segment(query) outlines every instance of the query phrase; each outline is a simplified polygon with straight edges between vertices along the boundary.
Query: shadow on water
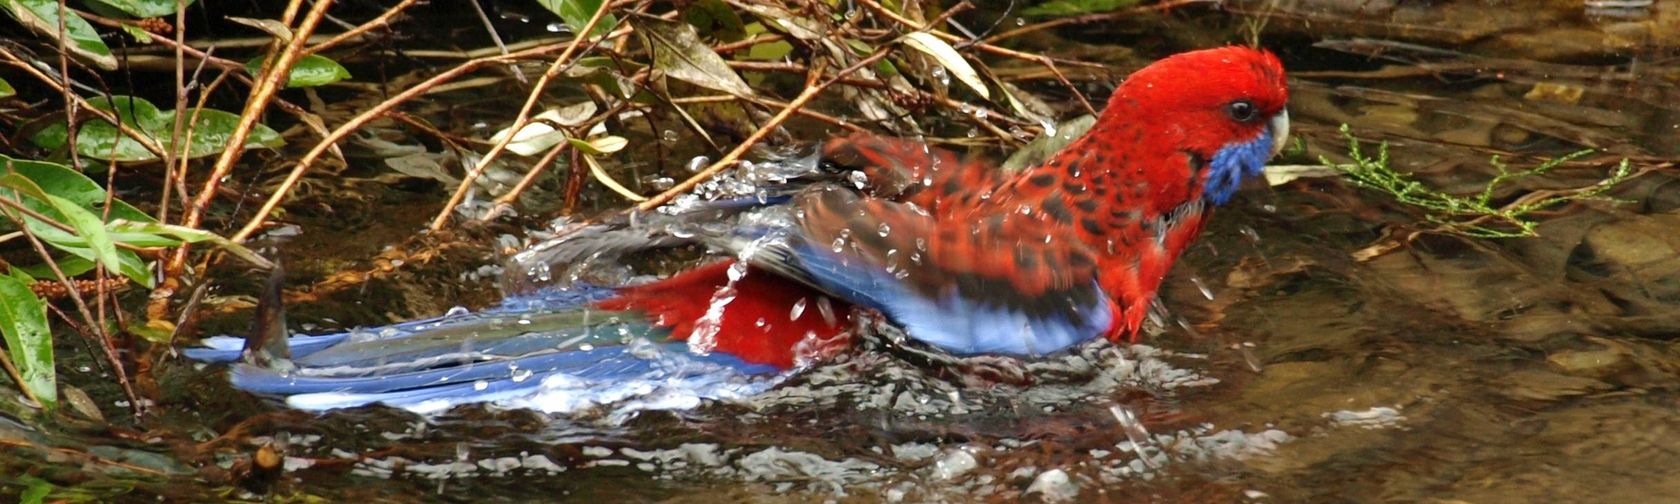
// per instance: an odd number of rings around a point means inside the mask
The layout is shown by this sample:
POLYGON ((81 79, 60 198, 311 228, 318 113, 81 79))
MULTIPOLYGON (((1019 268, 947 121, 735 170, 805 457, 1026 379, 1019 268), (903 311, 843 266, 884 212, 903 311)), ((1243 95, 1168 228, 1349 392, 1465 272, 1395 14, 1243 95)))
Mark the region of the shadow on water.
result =
MULTIPOLYGON (((1680 495, 1680 414, 1676 414, 1680 346, 1680 188, 1671 166, 1630 180, 1609 195, 1621 200, 1572 206, 1544 215, 1538 238, 1495 240, 1415 233, 1421 215, 1377 192, 1322 177, 1242 192, 1165 282, 1163 328, 1142 347, 1094 345, 1046 362, 999 365, 1023 380, 965 380, 965 369, 916 366, 885 352, 858 352, 802 372, 761 396, 688 410, 614 415, 610 406, 564 416, 469 405, 424 418, 382 406, 305 414, 229 390, 213 368, 168 373, 154 431, 64 424, 40 431, 17 424, 0 428, 7 446, 58 446, 59 466, 105 469, 30 469, 38 478, 87 482, 89 496, 149 493, 171 498, 320 496, 332 501, 589 499, 683 501, 1078 499, 1082 501, 1646 501, 1680 495), (277 470, 252 469, 265 452, 281 461, 277 470)), ((1236 40, 1263 15, 1265 44, 1281 53, 1293 73, 1291 111, 1308 154, 1345 161, 1344 122, 1361 138, 1388 141, 1395 166, 1452 193, 1474 193, 1495 174, 1491 154, 1523 167, 1589 146, 1601 152, 1503 190, 1495 197, 1592 184, 1618 158, 1658 167, 1680 154, 1680 6, 1672 1, 1613 11, 1556 1, 1536 10, 1489 2, 1325 2, 1233 3, 1228 13, 1194 10, 1040 33, 1020 40, 1027 47, 1061 47, 1078 57, 1110 51, 1129 65, 1181 49, 1236 40)), ((377 323, 492 300, 489 247, 440 253, 444 259, 311 304, 292 304, 292 320, 323 325, 377 323)), ((304 236, 288 250, 307 282, 329 277, 345 256, 372 257, 380 240, 315 246, 304 236)), ((355 218, 375 238, 409 232, 418 222, 399 217, 381 224, 355 218)), ((369 204, 368 213, 430 215, 393 195, 369 204)), ((223 322, 240 331, 240 313, 223 322)))

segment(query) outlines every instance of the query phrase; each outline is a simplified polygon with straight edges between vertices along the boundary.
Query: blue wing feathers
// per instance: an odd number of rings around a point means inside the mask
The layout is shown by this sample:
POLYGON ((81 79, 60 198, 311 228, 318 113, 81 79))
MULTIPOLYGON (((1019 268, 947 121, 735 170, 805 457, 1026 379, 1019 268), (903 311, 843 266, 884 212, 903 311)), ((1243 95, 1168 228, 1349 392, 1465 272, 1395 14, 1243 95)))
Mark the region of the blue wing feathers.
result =
POLYGON ((960 355, 995 354, 1038 356, 1056 352, 1099 336, 1110 327, 1113 317, 1107 306, 1107 296, 1096 296, 1094 302, 1076 309, 1086 316, 1077 318, 1036 316, 1012 307, 990 305, 949 292, 935 298, 916 291, 880 266, 846 257, 821 248, 807 244, 793 247, 793 256, 811 281, 839 296, 881 311, 903 326, 910 337, 960 355))

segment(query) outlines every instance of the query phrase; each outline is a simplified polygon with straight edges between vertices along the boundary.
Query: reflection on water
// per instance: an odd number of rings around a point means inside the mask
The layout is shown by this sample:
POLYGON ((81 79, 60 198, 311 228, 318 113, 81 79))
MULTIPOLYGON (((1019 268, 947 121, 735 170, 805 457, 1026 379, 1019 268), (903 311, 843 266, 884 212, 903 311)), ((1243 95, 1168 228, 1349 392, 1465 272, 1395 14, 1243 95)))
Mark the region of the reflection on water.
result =
MULTIPOLYGON (((463 406, 423 418, 376 406, 316 415, 251 404, 207 371, 183 372, 163 407, 190 411, 163 428, 203 444, 166 448, 100 430, 39 432, 0 416, 0 441, 10 446, 74 446, 57 454, 94 467, 122 467, 104 478, 160 494, 201 496, 197 481, 247 481, 245 456, 265 446, 284 448, 280 474, 265 490, 346 499, 583 499, 724 501, 823 498, 924 501, 1028 497, 1046 500, 1605 502, 1663 500, 1680 494, 1680 395, 1680 185, 1671 168, 1643 175, 1612 193, 1622 204, 1596 203, 1547 214, 1538 239, 1496 241, 1407 234, 1417 215, 1377 194, 1323 178, 1241 192, 1165 282, 1161 333, 1139 346, 1094 345, 1044 362, 933 361, 887 344, 800 372, 765 393, 681 411, 645 411, 612 401, 554 416, 498 406, 463 406), (1361 261, 1353 254, 1388 239, 1405 245, 1361 261)), ((1501 153, 1516 166, 1590 146, 1607 152, 1496 197, 1602 179, 1607 162, 1627 156, 1643 167, 1673 162, 1680 119, 1675 52, 1674 25, 1680 2, 1653 2, 1634 15, 1590 18, 1579 1, 1528 9, 1497 2, 1282 2, 1265 34, 1295 72, 1291 113, 1311 155, 1341 159, 1337 126, 1348 122, 1360 137, 1388 139, 1395 165, 1453 193, 1475 193, 1494 172, 1486 159, 1501 153)), ((1034 45, 1096 40, 1091 34, 1178 33, 1230 33, 1227 18, 1187 13, 1037 34, 1021 42, 1034 45)), ((1159 53, 1192 43, 1174 38, 1159 53)))

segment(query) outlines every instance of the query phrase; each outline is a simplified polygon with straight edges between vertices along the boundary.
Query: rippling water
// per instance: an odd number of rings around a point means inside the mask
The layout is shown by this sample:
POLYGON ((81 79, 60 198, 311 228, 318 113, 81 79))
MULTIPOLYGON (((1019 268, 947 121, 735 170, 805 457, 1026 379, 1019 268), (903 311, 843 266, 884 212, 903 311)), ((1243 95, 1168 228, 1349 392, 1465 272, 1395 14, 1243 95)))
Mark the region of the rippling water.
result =
MULTIPOLYGON (((419 414, 381 406, 305 414, 229 390, 214 367, 165 372, 159 425, 138 429, 72 424, 38 429, 0 414, 0 442, 21 455, 11 472, 87 481, 89 495, 148 493, 189 500, 257 495, 228 481, 259 481, 258 490, 338 501, 589 499, 684 501, 947 501, 1028 499, 1094 501, 1234 501, 1645 502, 1680 496, 1680 421, 1675 385, 1680 374, 1680 187, 1670 164, 1611 193, 1623 203, 1598 202, 1543 214, 1539 239, 1492 240, 1413 233, 1421 216, 1378 193, 1322 177, 1240 192, 1167 280, 1155 333, 1141 346, 1094 344, 1045 362, 937 359, 896 345, 887 327, 863 350, 782 377, 746 383, 719 401, 668 392, 677 384, 649 382, 619 395, 590 383, 555 383, 549 394, 484 405, 432 405, 419 414), (283 469, 266 477, 245 476, 251 455, 277 447, 283 469), (578 389, 599 395, 578 403, 578 389)), ((1486 161, 1495 152, 1517 167, 1592 145, 1609 153, 1518 186, 1528 190, 1577 186, 1603 177, 1607 163, 1626 156, 1642 167, 1673 163, 1679 118, 1673 33, 1677 2, 1656 2, 1607 16, 1573 4, 1534 9, 1484 2, 1325 2, 1295 2, 1272 16, 1266 38, 1295 74, 1291 112, 1310 157, 1345 158, 1342 122, 1362 137, 1388 139, 1394 164, 1452 192, 1473 193, 1496 172, 1486 161), (1367 40, 1375 35, 1454 52, 1445 54, 1367 40)), ((439 278, 490 283, 489 255, 468 261, 440 262, 419 274, 295 310, 293 320, 332 326, 331 315, 377 324, 387 312, 430 316, 462 302, 460 287, 439 287, 439 278)), ((1067 43, 1119 36, 1151 55, 1205 42, 1189 34, 1234 34, 1237 28, 1219 13, 1189 12, 1065 30, 1023 42, 1124 59, 1110 47, 1067 43)))

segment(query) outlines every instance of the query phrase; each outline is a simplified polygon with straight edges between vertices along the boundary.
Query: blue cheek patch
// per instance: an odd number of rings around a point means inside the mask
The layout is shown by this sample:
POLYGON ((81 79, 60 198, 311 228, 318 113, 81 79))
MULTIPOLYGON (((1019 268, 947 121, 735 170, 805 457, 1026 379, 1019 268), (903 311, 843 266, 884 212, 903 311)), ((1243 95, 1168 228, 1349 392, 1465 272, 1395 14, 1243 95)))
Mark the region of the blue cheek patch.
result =
POLYGON ((1270 157, 1273 140, 1273 133, 1267 128, 1253 139, 1246 142, 1228 144, 1215 153, 1209 165, 1209 171, 1204 187, 1204 198, 1215 205, 1222 205, 1230 199, 1245 178, 1261 174, 1266 161, 1270 157))

